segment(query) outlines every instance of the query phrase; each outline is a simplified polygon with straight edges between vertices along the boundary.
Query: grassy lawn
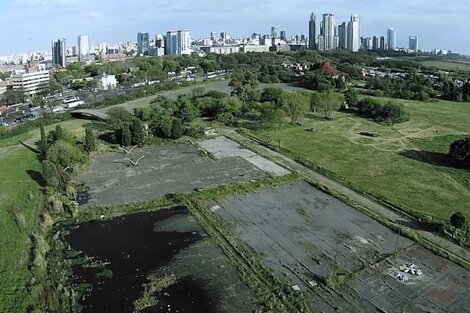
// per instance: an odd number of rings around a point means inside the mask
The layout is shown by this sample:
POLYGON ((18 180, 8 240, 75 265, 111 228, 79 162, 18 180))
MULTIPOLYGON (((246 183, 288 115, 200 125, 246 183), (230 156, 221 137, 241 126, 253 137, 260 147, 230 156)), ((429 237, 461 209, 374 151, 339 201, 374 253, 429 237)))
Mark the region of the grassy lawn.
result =
POLYGON ((0 266, 0 312, 25 312, 26 306, 32 302, 27 287, 32 277, 28 269, 30 241, 30 235, 37 222, 37 211, 42 203, 43 196, 38 185, 30 176, 27 171, 40 171, 40 165, 34 153, 20 146, 13 146, 5 148, 0 148, 0 266))
POLYGON ((422 64, 426 66, 432 66, 445 71, 470 71, 470 62, 462 61, 423 61, 422 64))
MULTIPOLYGON (((306 119, 303 127, 287 127, 275 130, 258 130, 253 133, 260 139, 275 144, 280 138, 282 147, 291 155, 305 160, 314 166, 322 169, 330 175, 359 191, 387 201, 409 212, 419 216, 427 215, 442 220, 447 220, 454 211, 461 211, 470 216, 470 171, 449 168, 444 161, 450 142, 470 133, 470 105, 466 104, 446 102, 428 103, 392 99, 403 104, 411 116, 411 120, 393 127, 386 127, 369 120, 345 113, 338 113, 336 121, 326 121, 313 114, 306 119), (375 138, 360 136, 361 131, 379 132, 380 136, 375 138), (305 131, 309 128, 315 128, 315 132, 305 131)), ((382 97, 383 101, 390 100, 382 97)))
MULTIPOLYGON (((37 182, 32 177, 41 172, 41 165, 34 153, 19 144, 19 141, 25 142, 30 146, 40 139, 40 131, 37 129, 27 133, 0 141, 0 312, 25 312, 28 305, 34 304, 28 289, 32 276, 28 268, 31 243, 31 234, 38 221, 38 210, 43 204, 43 195, 37 182)), ((85 135, 83 125, 90 122, 81 120, 71 120, 62 123, 62 127, 73 131, 79 139, 85 135)), ((53 129, 56 125, 46 126, 46 131, 53 129)))

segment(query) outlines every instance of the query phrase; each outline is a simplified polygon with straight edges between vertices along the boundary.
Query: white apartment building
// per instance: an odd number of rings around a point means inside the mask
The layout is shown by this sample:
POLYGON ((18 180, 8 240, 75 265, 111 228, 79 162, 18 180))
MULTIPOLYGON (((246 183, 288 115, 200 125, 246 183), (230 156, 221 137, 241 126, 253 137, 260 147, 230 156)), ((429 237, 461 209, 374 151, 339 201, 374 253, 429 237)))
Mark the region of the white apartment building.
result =
POLYGON ((229 54, 236 53, 240 52, 240 46, 205 46, 200 49, 206 53, 224 54, 223 55, 229 54))
POLYGON ((99 87, 103 89, 101 90, 106 90, 115 89, 117 86, 117 81, 115 75, 109 75, 104 73, 95 78, 97 80, 98 86, 99 87))
POLYGON ((24 70, 19 70, 21 71, 17 71, 11 75, 11 78, 13 90, 23 91, 27 95, 29 96, 37 94, 49 88, 49 84, 50 80, 49 71, 45 70, 41 70, 32 72, 28 72, 24 70))

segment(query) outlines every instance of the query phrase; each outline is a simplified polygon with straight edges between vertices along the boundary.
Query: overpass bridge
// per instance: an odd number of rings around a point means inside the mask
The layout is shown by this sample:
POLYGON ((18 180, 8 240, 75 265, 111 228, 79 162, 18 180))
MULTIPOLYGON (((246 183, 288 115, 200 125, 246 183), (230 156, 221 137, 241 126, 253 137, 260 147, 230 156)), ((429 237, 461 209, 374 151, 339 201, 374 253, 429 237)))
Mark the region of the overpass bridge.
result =
POLYGON ((80 110, 75 110, 70 112, 71 115, 75 117, 82 118, 86 118, 104 121, 108 119, 108 115, 107 113, 100 110, 88 109, 78 109, 80 110))

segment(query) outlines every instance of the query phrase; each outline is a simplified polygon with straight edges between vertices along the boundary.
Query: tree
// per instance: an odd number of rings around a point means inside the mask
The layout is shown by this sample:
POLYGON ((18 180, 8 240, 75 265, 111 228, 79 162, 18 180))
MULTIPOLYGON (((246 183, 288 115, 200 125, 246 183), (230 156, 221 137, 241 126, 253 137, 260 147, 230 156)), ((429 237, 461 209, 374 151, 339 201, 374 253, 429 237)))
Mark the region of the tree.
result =
POLYGON ((263 102, 271 102, 280 107, 282 106, 282 100, 283 90, 279 88, 267 87, 269 88, 265 88, 261 95, 260 101, 263 102))
POLYGON ((230 82, 229 81, 229 86, 232 87, 232 95, 236 95, 241 101, 245 103, 251 101, 258 101, 260 94, 257 89, 259 82, 255 73, 247 69, 243 69, 235 72, 232 74, 232 78, 230 82))
POLYGON ((132 122, 129 128, 131 134, 132 142, 133 145, 143 146, 145 141, 145 133, 144 128, 140 120, 136 118, 132 121, 132 122))
POLYGON ((62 128, 60 124, 58 124, 55 129, 50 131, 47 136, 47 142, 49 146, 59 141, 64 141, 74 145, 77 140, 76 136, 71 132, 62 128))
POLYGON ((181 137, 183 133, 183 128, 181 120, 177 118, 174 118, 172 122, 171 131, 171 139, 177 139, 181 137))
POLYGON ((323 113, 324 117, 327 118, 331 118, 333 117, 332 112, 340 109, 344 102, 344 98, 340 95, 332 91, 327 91, 320 94, 319 94, 317 106, 319 112, 323 113))
POLYGON ((457 212, 453 214, 450 219, 451 224, 456 228, 462 228, 465 224, 465 217, 462 213, 458 212, 457 212))
POLYGON ((92 129, 90 128, 86 128, 85 131, 85 137, 84 150, 89 154, 94 151, 96 150, 97 143, 96 142, 96 137, 94 134, 92 129))
POLYGON ((48 148, 46 160, 43 163, 43 173, 47 184, 57 190, 65 191, 73 177, 73 173, 77 172, 82 167, 87 163, 88 159, 86 155, 79 149, 75 146, 64 141, 58 141, 48 148))
POLYGON ((161 138, 170 138, 171 136, 171 132, 173 121, 173 117, 171 112, 167 110, 159 110, 161 111, 157 111, 153 114, 152 119, 150 124, 154 135, 161 138))
POLYGON ((123 128, 121 130, 121 145, 125 147, 130 146, 132 143, 132 138, 129 126, 123 126, 123 128))
POLYGON ((133 115, 123 108, 119 107, 115 107, 117 108, 113 108, 108 111, 108 123, 116 130, 122 129, 125 125, 128 127, 131 123, 133 119, 133 115))
POLYGON ((274 105, 271 103, 267 103, 262 106, 260 110, 260 119, 263 123, 270 124, 282 124, 283 121, 285 117, 285 112, 276 105, 274 105))
POLYGON ((357 106, 359 101, 357 92, 356 90, 352 88, 348 88, 345 93, 344 95, 345 99, 345 102, 351 107, 355 107, 357 106))
POLYGON ((43 123, 41 119, 40 124, 40 141, 39 145, 40 151, 40 156, 41 160, 44 160, 46 157, 46 153, 48 148, 47 139, 43 123))
POLYGON ((470 137, 466 137, 466 138, 459 140, 453 142, 450 146, 449 152, 448 156, 450 161, 456 166, 460 167, 469 168, 470 170, 470 137))
POLYGON ((193 89, 191 95, 192 98, 200 98, 205 96, 206 95, 206 91, 204 87, 197 87, 193 89))
POLYGON ((291 123, 294 124, 299 121, 300 118, 304 116, 304 115, 309 109, 309 102, 307 96, 299 92, 291 92, 289 93, 284 93, 282 97, 282 108, 291 119, 291 123))

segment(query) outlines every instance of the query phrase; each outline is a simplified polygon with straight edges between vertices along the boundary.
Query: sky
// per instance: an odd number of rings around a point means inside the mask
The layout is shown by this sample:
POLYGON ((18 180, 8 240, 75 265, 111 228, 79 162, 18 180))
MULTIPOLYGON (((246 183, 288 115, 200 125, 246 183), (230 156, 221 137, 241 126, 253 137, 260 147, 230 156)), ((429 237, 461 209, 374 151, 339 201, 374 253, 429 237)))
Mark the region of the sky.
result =
POLYGON ((51 41, 61 38, 67 38, 67 46, 76 45, 76 37, 81 34, 88 34, 92 43, 106 42, 110 44, 117 42, 136 41, 136 32, 149 32, 152 36, 173 29, 190 29, 194 38, 208 37, 211 31, 224 31, 233 37, 249 36, 254 33, 270 34, 270 26, 276 26, 280 30, 286 30, 288 36, 295 34, 308 34, 308 21, 310 12, 315 12, 318 21, 323 13, 333 13, 338 24, 349 19, 352 12, 361 15, 361 35, 366 37, 385 36, 388 27, 394 27, 397 31, 398 47, 407 47, 409 35, 418 35, 421 49, 442 48, 470 56, 470 42, 469 38, 470 22, 470 0, 279 0, 85 0, 0 0, 0 55, 29 52, 30 41, 32 51, 51 49, 51 41))

